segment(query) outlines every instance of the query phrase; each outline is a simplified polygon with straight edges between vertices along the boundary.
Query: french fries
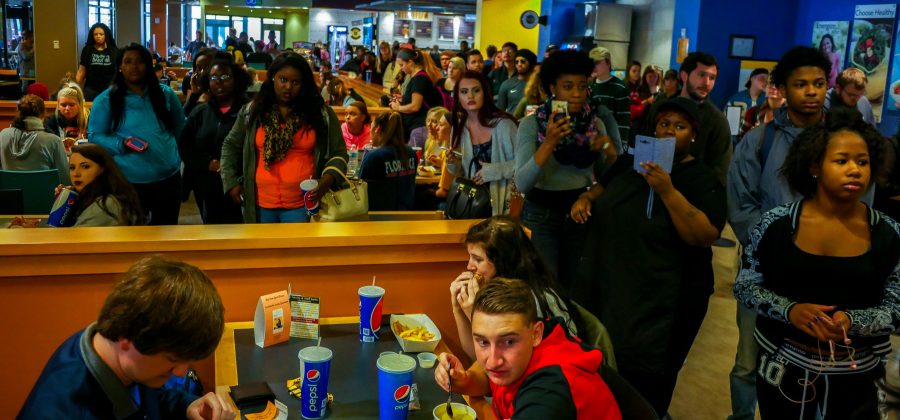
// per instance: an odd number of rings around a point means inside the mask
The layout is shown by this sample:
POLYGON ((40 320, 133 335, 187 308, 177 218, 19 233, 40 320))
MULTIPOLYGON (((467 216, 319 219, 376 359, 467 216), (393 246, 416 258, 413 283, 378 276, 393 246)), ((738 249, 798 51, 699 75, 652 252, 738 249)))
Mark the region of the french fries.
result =
POLYGON ((436 335, 430 332, 423 326, 419 326, 411 328, 397 321, 393 321, 393 326, 394 330, 398 335, 401 338, 412 341, 419 341, 424 342, 432 340, 436 335))

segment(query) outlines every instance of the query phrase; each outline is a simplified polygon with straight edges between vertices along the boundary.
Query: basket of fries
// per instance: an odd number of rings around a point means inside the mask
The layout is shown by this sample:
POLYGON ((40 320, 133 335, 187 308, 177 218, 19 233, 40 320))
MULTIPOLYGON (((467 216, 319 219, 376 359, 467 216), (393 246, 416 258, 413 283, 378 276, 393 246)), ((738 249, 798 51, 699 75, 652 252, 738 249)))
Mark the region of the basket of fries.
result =
POLYGON ((439 330, 428 316, 424 314, 409 314, 405 315, 391 315, 391 327, 392 331, 399 342, 404 352, 433 352, 437 345, 441 339, 441 334, 439 330))

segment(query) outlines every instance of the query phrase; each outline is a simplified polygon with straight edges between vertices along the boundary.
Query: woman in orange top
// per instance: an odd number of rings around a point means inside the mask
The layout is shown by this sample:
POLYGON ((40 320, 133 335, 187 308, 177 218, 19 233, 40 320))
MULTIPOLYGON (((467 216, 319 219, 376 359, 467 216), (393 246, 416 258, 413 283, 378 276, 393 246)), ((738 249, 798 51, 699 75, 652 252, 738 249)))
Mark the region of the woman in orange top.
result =
POLYGON ((304 180, 313 178, 318 181, 318 187, 310 192, 310 202, 318 200, 324 192, 329 190, 340 176, 335 171, 346 172, 347 151, 341 132, 339 119, 333 110, 325 104, 316 87, 311 69, 301 55, 287 52, 278 56, 268 71, 271 77, 263 83, 259 92, 251 103, 243 107, 231 131, 224 141, 221 160, 221 172, 225 189, 235 202, 242 203, 245 223, 308 222, 310 217, 306 209, 299 185, 304 180))

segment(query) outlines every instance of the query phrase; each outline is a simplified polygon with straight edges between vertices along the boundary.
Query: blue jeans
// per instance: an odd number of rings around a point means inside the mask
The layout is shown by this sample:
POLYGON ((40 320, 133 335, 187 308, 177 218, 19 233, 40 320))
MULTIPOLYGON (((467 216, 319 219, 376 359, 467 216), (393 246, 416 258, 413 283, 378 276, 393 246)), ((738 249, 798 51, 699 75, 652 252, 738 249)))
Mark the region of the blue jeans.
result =
POLYGON ((306 223, 310 221, 310 217, 307 212, 305 207, 301 207, 296 209, 272 209, 260 208, 260 223, 306 223))
POLYGON ((736 318, 739 334, 738 346, 734 366, 730 374, 730 385, 732 413, 727 419, 731 420, 753 420, 755 417, 757 400, 756 373, 758 345, 754 337, 757 315, 754 309, 749 308, 738 301, 736 318))
POLYGON ((544 261, 557 277, 560 284, 567 293, 571 293, 582 250, 585 237, 585 225, 577 224, 568 217, 568 211, 563 212, 547 208, 526 200, 522 211, 521 220, 524 225, 532 230, 532 242, 544 261))

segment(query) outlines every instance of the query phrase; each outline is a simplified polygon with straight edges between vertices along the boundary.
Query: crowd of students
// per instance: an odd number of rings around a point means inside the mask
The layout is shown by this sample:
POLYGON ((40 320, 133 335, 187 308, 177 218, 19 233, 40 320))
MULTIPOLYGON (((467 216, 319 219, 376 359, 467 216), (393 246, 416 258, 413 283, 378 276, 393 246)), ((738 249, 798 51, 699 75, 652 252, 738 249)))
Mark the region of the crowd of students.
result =
MULTIPOLYGON (((435 377, 442 386, 452 377, 456 389, 505 395, 494 403, 498 414, 512 415, 541 388, 509 387, 523 373, 551 365, 554 350, 573 355, 572 336, 598 346, 608 339, 618 372, 640 392, 661 418, 667 414, 678 375, 705 316, 713 284, 711 246, 729 221, 745 251, 737 283, 739 346, 731 381, 733 418, 753 417, 757 398, 764 417, 821 415, 836 418, 874 415, 875 388, 870 379, 883 369, 878 361, 890 347, 886 337, 900 326, 900 226, 878 208, 889 210, 900 190, 892 169, 895 144, 876 133, 865 107, 865 76, 852 69, 835 72, 829 57, 813 47, 796 47, 785 54, 772 71, 754 70, 744 90, 729 101, 745 108, 743 133, 733 139, 722 111, 708 99, 719 73, 716 57, 698 51, 687 55, 677 72, 631 62, 624 82, 612 74, 612 57, 607 49, 548 51, 539 64, 535 53, 509 42, 486 58, 478 49, 436 54, 408 45, 380 43, 377 54, 361 49, 340 67, 381 83, 388 111, 371 119, 367 106, 347 94, 319 52, 307 57, 287 50, 275 57, 257 94, 247 97, 252 80, 231 52, 192 48, 194 70, 184 106, 154 72, 151 53, 135 43, 118 50, 105 28, 95 25, 91 57, 116 52, 112 82, 97 94, 89 117, 78 85, 61 90, 58 111, 44 123, 41 99, 26 95, 14 126, 0 132, 0 152, 4 169, 56 168, 80 196, 73 225, 176 224, 182 199, 193 190, 204 223, 277 223, 310 221, 299 182, 316 179, 313 199, 338 186, 348 170, 348 151, 368 150, 356 173, 380 194, 383 209, 413 209, 416 204, 416 148, 423 148, 421 161, 488 188, 491 218, 472 228, 466 241, 470 256, 469 269, 451 283, 451 303, 465 354, 482 362, 476 371, 464 369, 458 360, 444 357, 435 377), (478 326, 480 318, 511 313, 523 315, 520 346, 541 366, 492 367, 493 336, 478 326), (653 162, 634 162, 635 136, 676 139, 671 170, 653 162), (510 217, 514 190, 525 195, 520 224, 510 217), (529 289, 535 305, 501 299, 529 289), (343 122, 329 105, 348 107, 343 122), (542 339, 561 347, 540 353, 542 339), (60 137, 89 141, 74 146, 60 137)), ((596 403, 578 404, 585 397, 566 373, 556 383, 568 382, 575 413, 609 413, 596 403)), ((444 181, 429 193, 440 202, 450 186, 444 181)), ((589 363, 571 369, 595 369, 601 358, 589 357, 589 363)), ((599 394, 608 394, 591 373, 588 380, 599 394)))

